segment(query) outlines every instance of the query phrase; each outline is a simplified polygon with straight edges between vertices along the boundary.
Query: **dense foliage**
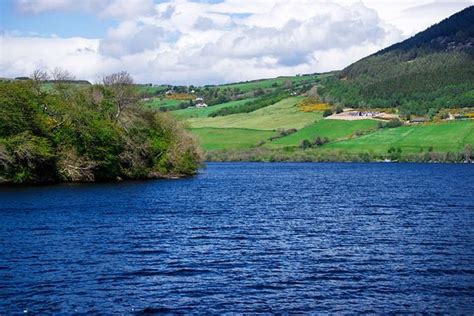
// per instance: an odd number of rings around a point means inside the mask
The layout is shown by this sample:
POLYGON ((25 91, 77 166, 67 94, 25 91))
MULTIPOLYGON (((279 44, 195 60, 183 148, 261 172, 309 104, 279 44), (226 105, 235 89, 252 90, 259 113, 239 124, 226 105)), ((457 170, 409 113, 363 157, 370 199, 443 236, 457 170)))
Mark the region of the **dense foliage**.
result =
POLYGON ((437 112, 442 108, 474 107, 474 27, 472 22, 474 18, 474 7, 469 7, 461 12, 403 42, 394 45, 349 66, 340 73, 338 78, 327 78, 318 92, 324 101, 346 106, 363 107, 396 107, 400 109, 402 114, 424 114, 437 112))
POLYGON ((468 161, 472 161, 472 147, 467 144, 463 151, 453 152, 445 152, 425 151, 417 153, 406 153, 399 147, 392 147, 388 149, 386 153, 376 153, 368 151, 364 152, 355 152, 336 150, 321 150, 318 148, 312 148, 311 143, 306 139, 305 145, 301 144, 301 148, 272 149, 262 147, 246 149, 220 150, 210 151, 206 153, 206 161, 244 161, 267 162, 287 161, 290 162, 365 162, 389 160, 395 162, 425 162, 458 163, 468 161))
POLYGON ((31 80, 0 83, 0 183, 37 183, 67 181, 92 181, 179 176, 194 174, 200 163, 200 155, 191 136, 184 131, 175 120, 165 114, 150 110, 137 105, 133 85, 117 83, 120 77, 107 77, 111 79, 103 85, 80 87, 64 84, 58 85, 50 91, 42 91, 40 83, 31 80))

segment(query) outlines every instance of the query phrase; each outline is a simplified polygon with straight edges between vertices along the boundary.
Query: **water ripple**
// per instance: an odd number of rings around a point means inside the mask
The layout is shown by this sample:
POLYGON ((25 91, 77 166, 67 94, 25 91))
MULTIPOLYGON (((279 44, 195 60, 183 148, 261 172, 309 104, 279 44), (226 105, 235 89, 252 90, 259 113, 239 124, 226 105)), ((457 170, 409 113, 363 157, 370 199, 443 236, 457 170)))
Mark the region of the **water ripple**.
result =
POLYGON ((209 165, 206 171, 194 178, 175 181, 152 181, 109 184, 0 188, 0 314, 19 314, 25 311, 40 314, 190 314, 255 313, 276 314, 427 313, 474 314, 474 304, 474 167, 469 165, 403 164, 296 164, 218 163, 209 165))

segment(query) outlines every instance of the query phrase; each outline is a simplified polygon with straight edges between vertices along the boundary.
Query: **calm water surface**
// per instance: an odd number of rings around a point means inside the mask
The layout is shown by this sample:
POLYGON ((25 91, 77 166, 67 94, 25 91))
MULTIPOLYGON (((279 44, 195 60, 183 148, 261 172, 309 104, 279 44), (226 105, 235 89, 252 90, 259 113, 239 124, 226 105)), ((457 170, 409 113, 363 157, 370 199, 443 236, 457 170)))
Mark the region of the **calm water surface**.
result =
POLYGON ((212 163, 198 176, 192 179, 87 185, 63 185, 28 188, 0 189, 0 313, 81 313, 194 312, 199 313, 246 312, 415 312, 474 313, 474 165, 424 164, 296 164, 212 163))

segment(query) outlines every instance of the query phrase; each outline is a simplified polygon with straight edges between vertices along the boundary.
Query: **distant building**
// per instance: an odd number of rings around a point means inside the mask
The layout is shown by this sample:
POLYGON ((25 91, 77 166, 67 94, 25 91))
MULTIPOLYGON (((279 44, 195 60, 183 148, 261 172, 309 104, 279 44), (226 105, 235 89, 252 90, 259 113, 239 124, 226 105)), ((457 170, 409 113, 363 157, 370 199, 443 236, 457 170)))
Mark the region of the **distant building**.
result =
POLYGON ((194 102, 195 102, 195 106, 198 108, 203 108, 208 106, 208 105, 204 103, 204 99, 201 97, 197 97, 194 102))
POLYGON ((428 119, 423 117, 418 117, 410 119, 410 121, 408 122, 413 123, 424 123, 428 121, 428 119))

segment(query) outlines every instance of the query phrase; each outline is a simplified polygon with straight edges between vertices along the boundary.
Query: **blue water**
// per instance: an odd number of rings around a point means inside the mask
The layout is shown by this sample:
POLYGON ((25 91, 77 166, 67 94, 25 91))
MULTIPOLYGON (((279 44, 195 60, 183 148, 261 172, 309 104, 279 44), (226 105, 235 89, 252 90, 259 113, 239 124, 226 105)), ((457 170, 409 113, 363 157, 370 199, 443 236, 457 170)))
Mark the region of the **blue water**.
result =
POLYGON ((198 176, 190 179, 99 184, 0 188, 0 313, 113 313, 162 312, 168 313, 278 312, 415 312, 474 313, 474 165, 428 164, 306 164, 212 163, 198 176))

